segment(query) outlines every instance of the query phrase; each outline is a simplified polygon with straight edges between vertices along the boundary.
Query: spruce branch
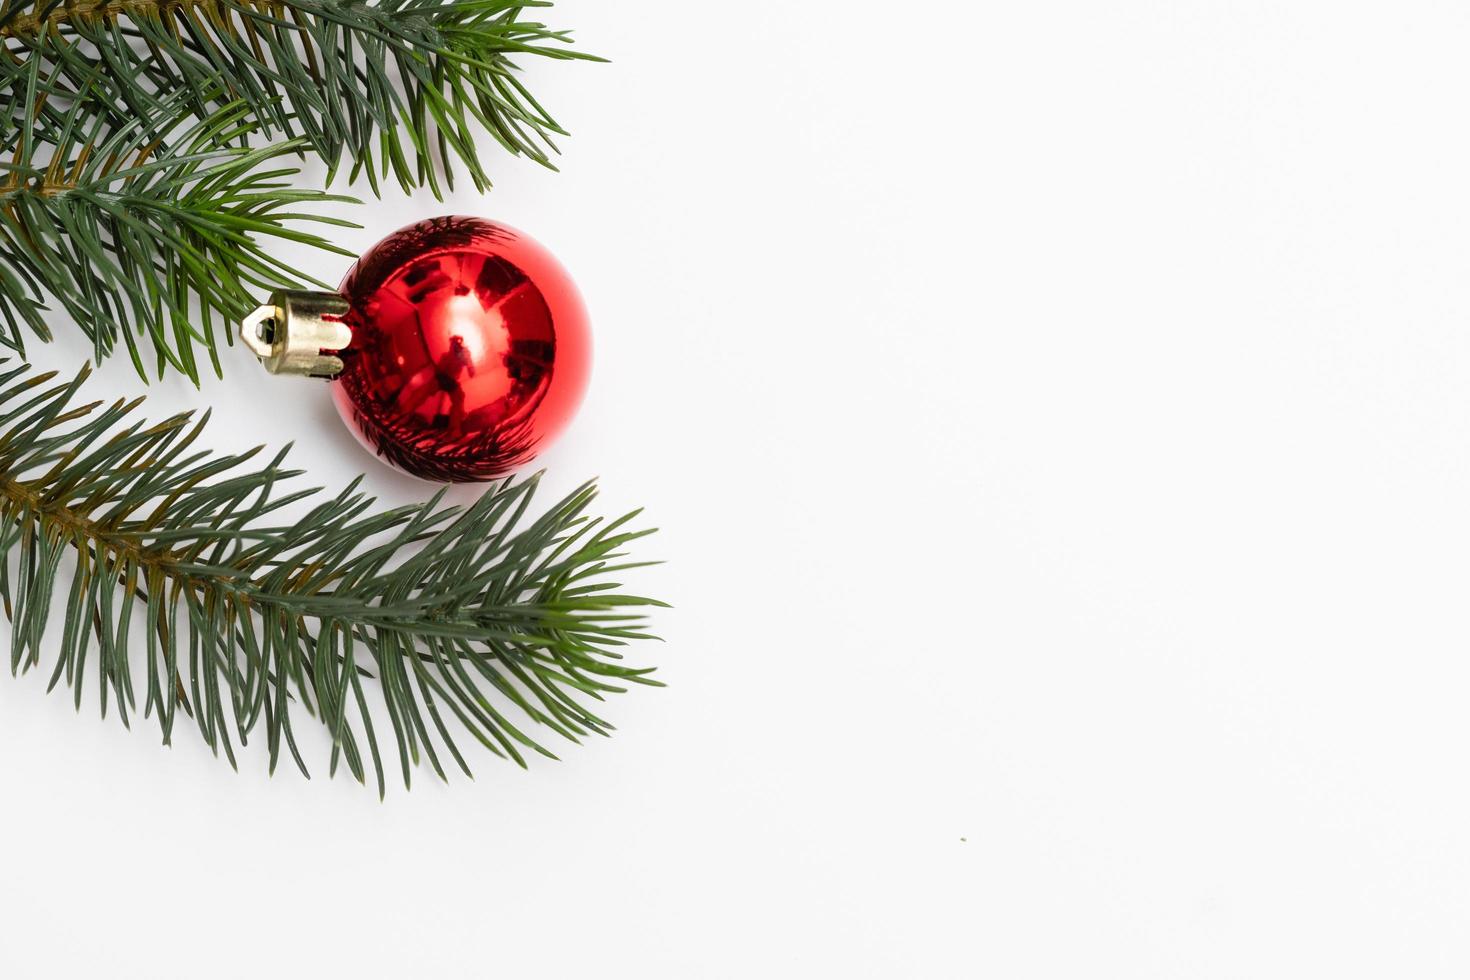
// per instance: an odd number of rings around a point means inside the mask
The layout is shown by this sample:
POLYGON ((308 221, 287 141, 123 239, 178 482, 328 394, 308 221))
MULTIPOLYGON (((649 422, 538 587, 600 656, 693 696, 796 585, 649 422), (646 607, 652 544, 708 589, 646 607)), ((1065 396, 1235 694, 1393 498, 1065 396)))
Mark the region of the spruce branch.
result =
POLYGON ((198 347, 203 347, 216 374, 220 372, 214 318, 221 318, 227 343, 237 320, 271 289, 323 285, 281 262, 265 245, 269 240, 297 242, 340 254, 350 254, 321 236, 295 227, 299 222, 352 226, 349 222, 296 210, 351 198, 293 187, 289 179, 297 170, 276 163, 303 146, 300 140, 255 149, 239 144, 249 131, 248 108, 242 103, 227 103, 202 122, 192 119, 185 99, 177 97, 147 107, 146 114, 116 123, 83 101, 58 110, 53 93, 54 80, 30 77, 25 92, 30 124, 7 131, 0 150, 11 162, 0 162, 0 343, 24 354, 24 326, 44 340, 51 339, 41 312, 48 296, 55 298, 90 339, 99 363, 122 345, 141 376, 173 368, 199 381, 198 347))
POLYGON ((451 765, 470 772, 453 736, 467 734, 496 754, 525 765, 526 751, 552 755, 526 731, 532 723, 573 741, 611 728, 585 705, 630 683, 657 684, 646 669, 623 665, 620 652, 628 642, 644 638, 644 612, 658 601, 621 593, 607 577, 642 564, 624 560, 623 547, 650 531, 628 529, 635 514, 607 523, 586 514, 596 490, 587 484, 535 519, 528 517, 536 479, 496 484, 468 508, 442 506, 441 494, 424 504, 382 510, 353 484, 289 522, 280 513, 319 492, 282 489, 298 472, 284 468, 284 450, 262 465, 251 463, 259 450, 231 456, 193 447, 206 422, 183 414, 154 425, 135 417, 141 400, 76 404, 88 368, 67 383, 20 367, 0 366, 0 601, 11 622, 11 671, 29 671, 51 653, 50 684, 67 683, 79 708, 91 674, 102 712, 113 706, 126 725, 139 709, 156 717, 166 744, 185 714, 211 749, 235 763, 234 744, 263 729, 272 772, 284 752, 306 773, 297 737, 302 716, 315 718, 331 736, 330 773, 341 763, 361 782, 371 767, 380 795, 385 789, 383 742, 392 741, 405 785, 423 760, 443 779, 451 765), (54 601, 65 597, 58 641, 50 632, 54 601), (374 728, 374 699, 380 698, 387 728, 374 728))
POLYGON ((529 9, 551 5, 537 0, 76 0, 0 0, 0 35, 7 58, 0 62, 0 90, 37 61, 66 91, 110 111, 144 112, 165 93, 184 92, 200 119, 233 99, 247 105, 251 120, 266 136, 304 137, 334 172, 345 161, 351 162, 350 180, 364 174, 377 194, 380 177, 392 176, 406 189, 426 183, 438 197, 453 180, 452 160, 459 159, 479 191, 490 185, 475 137, 486 132, 505 150, 549 166, 562 129, 519 80, 515 57, 601 60, 570 49, 570 33, 522 18, 529 9))

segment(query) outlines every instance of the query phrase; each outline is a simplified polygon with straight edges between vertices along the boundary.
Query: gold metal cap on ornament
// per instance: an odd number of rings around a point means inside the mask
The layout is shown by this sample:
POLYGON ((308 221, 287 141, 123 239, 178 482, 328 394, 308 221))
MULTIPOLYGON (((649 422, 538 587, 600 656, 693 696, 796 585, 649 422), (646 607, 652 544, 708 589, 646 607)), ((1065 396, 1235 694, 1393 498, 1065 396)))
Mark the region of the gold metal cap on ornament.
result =
POLYGON ((343 371, 343 361, 334 353, 347 347, 352 339, 351 329, 342 320, 350 306, 339 293, 283 290, 272 294, 268 303, 257 308, 242 320, 241 339, 270 373, 332 378, 343 371))

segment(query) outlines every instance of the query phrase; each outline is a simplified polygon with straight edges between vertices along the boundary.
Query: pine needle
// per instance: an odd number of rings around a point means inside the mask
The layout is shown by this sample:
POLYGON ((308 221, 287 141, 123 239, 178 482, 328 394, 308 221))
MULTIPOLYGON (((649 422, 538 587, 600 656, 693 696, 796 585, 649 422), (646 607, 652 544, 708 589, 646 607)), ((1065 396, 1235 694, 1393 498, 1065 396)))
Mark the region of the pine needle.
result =
POLYGON ((351 223, 299 210, 352 199, 291 186, 295 167, 280 167, 277 160, 304 147, 300 139, 258 149, 230 144, 248 132, 247 108, 241 103, 225 104, 206 121, 194 121, 182 96, 151 106, 146 114, 118 123, 78 102, 64 111, 53 108, 40 82, 32 127, 9 132, 0 149, 12 162, 0 162, 0 344, 24 354, 26 329, 44 341, 51 337, 41 313, 49 297, 57 301, 90 339, 98 363, 123 347, 141 377, 177 369, 199 383, 201 351, 219 375, 218 335, 232 339, 232 325, 274 288, 325 287, 281 261, 264 243, 289 241, 344 255, 349 254, 320 235, 294 227, 304 221, 351 227, 351 223))
MULTIPOLYGON (((564 131, 521 83, 514 57, 601 60, 572 50, 570 34, 523 17, 528 10, 551 5, 533 0, 78 0, 0 0, 0 38, 9 57, 0 63, 0 91, 17 88, 33 65, 56 79, 57 89, 88 101, 97 109, 142 114, 165 93, 183 93, 200 119, 232 100, 245 104, 251 122, 266 136, 302 137, 334 170, 345 161, 378 192, 380 179, 392 175, 405 190, 426 183, 438 197, 452 184, 454 159, 460 161, 478 190, 491 185, 476 139, 483 132, 507 151, 549 166, 564 131)), ((18 105, 21 123, 29 110, 18 105)))
POLYGON ((331 497, 286 488, 297 472, 286 468, 284 450, 261 465, 259 450, 232 456, 194 447, 207 419, 180 415, 153 425, 135 416, 141 401, 76 404, 86 367, 69 383, 0 362, 0 555, 0 601, 11 624, 11 672, 40 668, 48 655, 51 687, 65 683, 79 708, 85 697, 129 723, 139 712, 156 718, 166 744, 183 724, 235 764, 235 745, 263 735, 272 771, 284 754, 307 773, 299 744, 301 719, 314 718, 330 736, 329 773, 344 765, 355 778, 386 790, 384 741, 391 741, 405 786, 422 763, 443 779, 451 767, 470 773, 456 740, 468 738, 524 767, 528 751, 550 756, 532 725, 573 741, 611 728, 585 706, 632 683, 657 684, 647 669, 622 664, 622 647, 647 636, 643 614, 658 601, 620 593, 608 576, 634 566, 622 560, 624 546, 651 531, 630 529, 634 514, 608 524, 587 514, 596 490, 588 483, 535 519, 529 516, 536 479, 500 482, 465 509, 430 502, 383 510, 354 483, 331 497), (315 503, 294 522, 280 515, 305 501, 315 503), (51 607, 65 598, 58 637, 51 607))

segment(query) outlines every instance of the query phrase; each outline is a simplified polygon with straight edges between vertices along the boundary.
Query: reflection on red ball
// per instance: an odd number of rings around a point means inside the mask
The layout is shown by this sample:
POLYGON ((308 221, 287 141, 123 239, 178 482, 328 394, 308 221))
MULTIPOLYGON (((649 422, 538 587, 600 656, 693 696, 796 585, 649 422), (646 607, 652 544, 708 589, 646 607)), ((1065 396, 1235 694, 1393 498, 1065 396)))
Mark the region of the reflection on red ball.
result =
POLYGON ((434 481, 459 482, 491 479, 524 464, 567 426, 585 392, 590 373, 591 338, 586 311, 574 284, 554 257, 531 238, 511 228, 478 218, 455 216, 426 220, 398 230, 366 252, 347 274, 339 290, 350 305, 351 345, 341 353, 345 369, 331 387, 340 412, 363 444, 385 460, 414 475, 434 481))

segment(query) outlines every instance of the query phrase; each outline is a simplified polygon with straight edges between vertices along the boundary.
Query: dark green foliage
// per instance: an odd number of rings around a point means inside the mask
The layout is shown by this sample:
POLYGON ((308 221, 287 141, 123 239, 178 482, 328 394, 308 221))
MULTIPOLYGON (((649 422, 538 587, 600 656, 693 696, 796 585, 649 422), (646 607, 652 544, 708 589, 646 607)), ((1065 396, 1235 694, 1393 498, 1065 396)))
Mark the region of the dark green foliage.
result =
POLYGON ((361 781, 371 769, 380 794, 385 786, 382 742, 394 744, 405 784, 421 759, 442 777, 450 765, 469 770, 452 736, 467 734, 495 753, 522 763, 524 750, 550 754, 522 729, 529 721, 571 740, 610 728, 583 705, 630 682, 654 685, 646 670, 622 665, 619 650, 630 640, 643 638, 643 610, 657 601, 619 593, 607 576, 638 565, 621 560, 623 545, 649 532, 625 530, 633 515, 605 524, 585 514, 595 491, 586 485, 535 519, 528 517, 535 480, 499 483, 464 509, 429 503, 383 510, 352 485, 289 521, 280 515, 317 491, 288 490, 283 451, 261 467, 246 465, 255 453, 227 457, 193 447, 204 423, 182 415, 153 425, 132 416, 140 402, 74 405, 86 369, 68 384, 18 367, 0 369, 0 554, 0 598, 12 623, 11 670, 49 666, 51 685, 70 685, 78 707, 87 694, 128 722, 139 709, 156 717, 167 743, 185 714, 210 747, 235 762, 234 743, 263 732, 273 769, 284 750, 306 772, 298 744, 300 719, 312 716, 331 733, 330 772, 341 762, 361 781), (49 631, 53 602, 65 597, 60 627, 49 631))
POLYGON ((246 104, 251 119, 266 137, 302 135, 333 170, 345 159, 377 189, 379 176, 391 173, 405 189, 427 182, 437 196, 457 157, 479 190, 490 184, 475 143, 479 133, 488 133, 505 149, 548 165, 561 129, 518 80, 512 56, 531 55, 554 59, 589 58, 569 49, 569 34, 522 18, 528 9, 550 4, 523 0, 245 0, 0 0, 0 38, 10 59, 0 65, 0 91, 16 86, 27 66, 38 63, 60 93, 79 94, 100 109, 125 115, 144 115, 162 93, 183 93, 201 119, 234 99, 246 104))
POLYGON ((513 54, 577 59, 566 34, 522 18, 527 9, 546 4, 497 0, 285 0, 279 3, 205 0, 0 0, 0 180, 0 343, 23 354, 25 329, 47 339, 42 306, 53 297, 88 334, 99 362, 123 346, 142 376, 176 368, 197 382, 203 358, 220 374, 217 338, 274 288, 314 284, 272 259, 264 238, 281 238, 330 248, 325 239, 290 227, 304 206, 346 198, 291 187, 280 157, 310 152, 367 177, 374 191, 389 173, 406 189, 426 182, 437 196, 459 160, 480 190, 490 185, 476 143, 487 132, 505 149, 549 165, 559 127, 516 78, 513 54), (250 149, 251 138, 274 141, 266 149, 250 149))
POLYGON ((0 149, 11 161, 0 165, 0 344, 24 353, 24 327, 49 340, 41 309, 49 294, 91 338, 98 362, 123 345, 140 375, 172 367, 199 381, 196 347, 202 345, 218 375, 216 316, 227 339, 233 325, 271 289, 319 285, 274 258, 265 240, 290 240, 345 254, 322 237, 290 227, 294 219, 341 225, 347 222, 298 212, 299 205, 346 199, 291 186, 295 168, 276 166, 278 159, 300 148, 300 140, 258 149, 230 145, 246 133, 246 108, 238 103, 223 106, 205 122, 193 122, 181 97, 148 106, 144 115, 114 124, 81 102, 56 110, 41 79, 31 76, 19 95, 33 106, 31 126, 8 131, 0 149))

